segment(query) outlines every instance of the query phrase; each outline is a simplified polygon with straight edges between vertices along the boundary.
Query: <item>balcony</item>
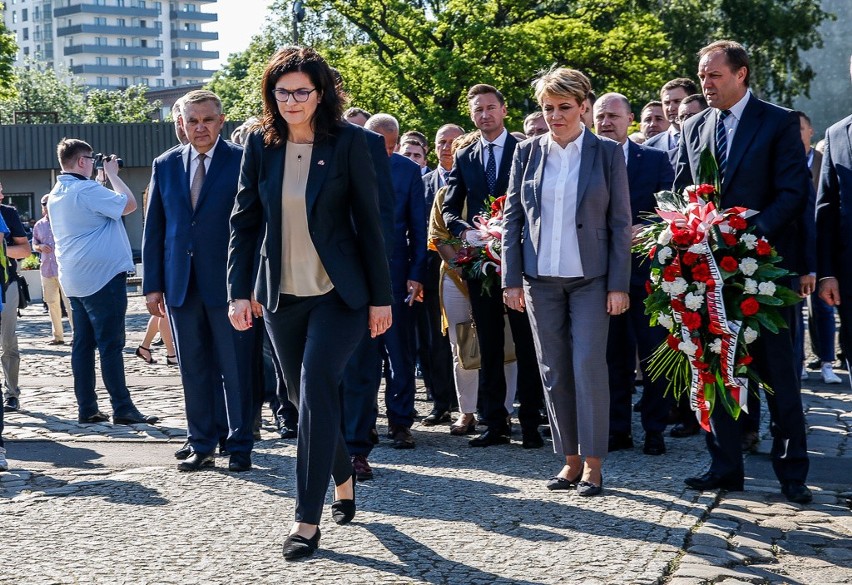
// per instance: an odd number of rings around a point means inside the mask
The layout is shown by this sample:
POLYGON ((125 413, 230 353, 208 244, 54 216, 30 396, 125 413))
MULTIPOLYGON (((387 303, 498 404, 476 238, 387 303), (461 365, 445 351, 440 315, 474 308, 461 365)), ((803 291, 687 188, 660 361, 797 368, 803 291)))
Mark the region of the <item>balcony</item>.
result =
POLYGON ((84 24, 79 24, 70 26, 57 28, 56 33, 57 36, 65 36, 82 34, 113 35, 126 37, 131 36, 157 38, 161 36, 163 30, 153 27, 143 27, 84 24))
POLYGON ((89 4, 80 4, 78 5, 57 8, 53 10, 54 17, 62 17, 77 14, 90 14, 135 17, 144 17, 157 18, 160 12, 155 8, 142 8, 130 7, 108 6, 89 4))
POLYGON ((181 58, 210 60, 219 58, 219 51, 207 51, 199 49, 172 49, 172 58, 181 58))
POLYGON ((74 66, 69 68, 72 73, 78 75, 82 74, 99 75, 141 76, 146 76, 157 77, 163 74, 163 67, 154 67, 110 65, 84 64, 74 66))
POLYGON ((156 47, 140 47, 109 45, 74 45, 69 47, 64 47, 63 54, 66 56, 78 54, 109 55, 148 56, 158 57, 162 54, 162 50, 156 47))
POLYGON ((172 74, 173 78, 186 77, 203 79, 210 78, 219 70, 207 70, 200 68, 172 68, 172 74))
POLYGON ((169 17, 173 20, 186 20, 200 22, 216 22, 218 19, 218 15, 214 13, 209 13, 198 11, 176 10, 172 10, 169 17))
POLYGON ((172 31, 172 39, 205 40, 213 41, 219 38, 217 32, 210 32, 198 30, 190 30, 176 29, 172 31))

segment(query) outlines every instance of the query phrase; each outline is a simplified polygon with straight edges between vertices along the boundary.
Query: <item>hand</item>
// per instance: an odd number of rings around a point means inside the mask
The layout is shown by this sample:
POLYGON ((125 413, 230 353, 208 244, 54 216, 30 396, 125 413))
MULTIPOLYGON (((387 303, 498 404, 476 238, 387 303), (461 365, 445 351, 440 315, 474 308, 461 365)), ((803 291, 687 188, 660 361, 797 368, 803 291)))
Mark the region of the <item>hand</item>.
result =
POLYGON ((259 318, 263 318, 263 307, 256 299, 254 293, 252 293, 250 301, 251 305, 251 310, 254 317, 259 318))
POLYGON ((607 312, 611 317, 625 313, 629 307, 630 302, 628 294, 624 292, 612 291, 607 292, 607 312))
POLYGON ((371 337, 374 338, 386 332, 390 327, 392 323, 392 315, 390 306, 370 306, 369 311, 368 324, 371 337))
POLYGON ((164 303, 164 296, 162 292, 151 292, 146 295, 146 307, 150 315, 157 317, 166 317, 164 303))
POLYGON ((48 254, 52 253, 54 251, 53 247, 47 244, 40 244, 38 247, 38 251, 41 253, 48 254))
POLYGON ((819 283, 819 297, 830 306, 835 306, 841 304, 839 286, 837 278, 833 277, 823 278, 819 283))
POLYGON ((525 312, 525 299, 522 287, 510 287, 503 290, 503 299, 505 304, 511 309, 522 312, 525 312))
POLYGON ((253 324, 251 302, 249 299, 235 299, 230 303, 228 315, 233 327, 239 331, 243 331, 248 330, 253 324))
POLYGON ((422 302, 422 297, 423 287, 421 283, 413 280, 408 280, 406 285, 409 292, 408 301, 408 305, 412 306, 415 301, 419 301, 422 302))
POLYGON ((479 247, 484 247, 487 242, 482 236, 478 230, 470 229, 463 232, 463 240, 472 246, 479 247))
POLYGON ((106 175, 111 178, 118 175, 119 171, 118 158, 115 154, 103 157, 103 170, 106 175))
POLYGON ((816 276, 812 275, 806 275, 800 277, 799 282, 799 297, 805 298, 811 294, 815 290, 816 284, 816 276))

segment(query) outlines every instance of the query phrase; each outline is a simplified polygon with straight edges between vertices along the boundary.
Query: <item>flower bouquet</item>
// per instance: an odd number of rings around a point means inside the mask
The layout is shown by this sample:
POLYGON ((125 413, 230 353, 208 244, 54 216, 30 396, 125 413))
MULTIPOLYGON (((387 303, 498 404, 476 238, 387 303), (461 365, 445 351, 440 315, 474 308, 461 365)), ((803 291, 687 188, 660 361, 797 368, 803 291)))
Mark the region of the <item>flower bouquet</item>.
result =
POLYGON ((481 213, 473 218, 473 234, 469 230, 466 243, 458 240, 449 243, 461 245, 453 261, 453 266, 461 268, 465 279, 481 279, 483 292, 490 295, 495 282, 499 290, 502 261, 502 244, 504 220, 503 215, 506 195, 499 197, 490 197, 481 213))
POLYGON ((709 416, 719 403, 736 419, 742 411, 746 411, 749 379, 766 390, 771 391, 752 368, 748 347, 765 330, 776 333, 787 325, 777 309, 800 302, 798 294, 776 282, 792 273, 777 265, 782 259, 766 239, 756 235, 746 220, 759 212, 740 207, 719 210, 718 187, 709 183, 688 187, 681 195, 667 190, 657 194, 657 221, 646 226, 639 232, 634 251, 644 253, 649 258, 651 279, 646 284, 645 312, 650 315, 651 325, 661 325, 669 330, 669 337, 651 356, 649 370, 654 380, 663 374, 669 381, 669 387, 677 399, 688 387, 691 407, 703 429, 710 431, 709 416))

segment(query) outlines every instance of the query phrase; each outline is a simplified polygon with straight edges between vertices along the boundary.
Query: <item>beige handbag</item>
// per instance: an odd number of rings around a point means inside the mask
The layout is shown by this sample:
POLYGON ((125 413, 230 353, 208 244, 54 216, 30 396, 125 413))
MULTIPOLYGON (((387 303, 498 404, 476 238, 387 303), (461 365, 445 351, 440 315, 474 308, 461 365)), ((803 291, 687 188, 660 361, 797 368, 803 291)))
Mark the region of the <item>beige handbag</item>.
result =
MULTIPOLYGON (((470 320, 456 324, 457 346, 457 352, 459 360, 463 369, 468 370, 475 370, 480 368, 481 360, 479 344, 474 321, 471 316, 470 320)), ((508 363, 516 361, 515 346, 508 320, 508 316, 504 314, 504 362, 508 363)))

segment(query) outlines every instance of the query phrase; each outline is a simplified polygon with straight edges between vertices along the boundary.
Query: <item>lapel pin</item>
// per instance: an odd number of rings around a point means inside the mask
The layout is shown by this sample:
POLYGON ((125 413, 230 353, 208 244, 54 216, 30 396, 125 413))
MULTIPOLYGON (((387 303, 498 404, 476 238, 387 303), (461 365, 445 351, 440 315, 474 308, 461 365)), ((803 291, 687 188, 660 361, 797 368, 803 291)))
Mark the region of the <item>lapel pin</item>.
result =
POLYGON ((324 160, 319 160, 317 164, 321 166, 323 166, 325 164, 324 160))

